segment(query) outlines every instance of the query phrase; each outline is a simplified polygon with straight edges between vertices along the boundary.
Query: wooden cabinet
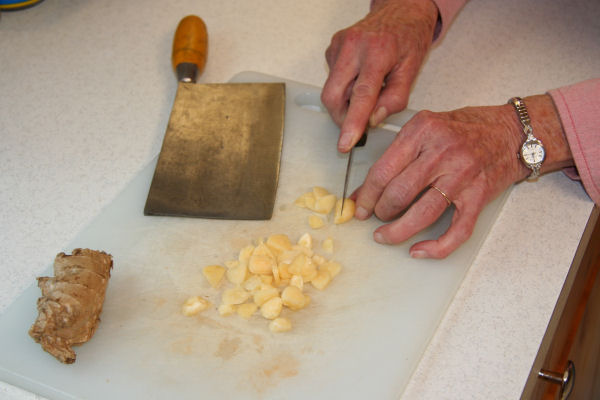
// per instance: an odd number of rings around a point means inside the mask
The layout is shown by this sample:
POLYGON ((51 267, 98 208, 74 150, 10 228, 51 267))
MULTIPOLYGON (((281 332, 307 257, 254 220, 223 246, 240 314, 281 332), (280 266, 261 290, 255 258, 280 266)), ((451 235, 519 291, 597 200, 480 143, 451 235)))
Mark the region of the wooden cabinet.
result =
POLYGON ((600 229, 599 208, 595 206, 589 220, 560 295, 526 384, 521 398, 525 400, 552 399, 567 398, 571 400, 600 399, 600 229), (555 378, 562 378, 570 363, 573 367, 569 374, 569 381, 564 387, 564 393, 561 393, 561 385, 547 379, 555 372, 555 378), (540 370, 547 374, 546 378, 540 377, 540 370))

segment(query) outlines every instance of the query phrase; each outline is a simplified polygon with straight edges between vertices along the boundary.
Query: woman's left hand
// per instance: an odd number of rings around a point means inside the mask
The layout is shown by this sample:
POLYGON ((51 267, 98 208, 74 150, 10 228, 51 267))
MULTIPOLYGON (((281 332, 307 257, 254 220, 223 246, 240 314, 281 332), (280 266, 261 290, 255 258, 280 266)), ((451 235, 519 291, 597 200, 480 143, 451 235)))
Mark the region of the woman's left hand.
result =
POLYGON ((529 171, 516 156, 524 137, 512 105, 485 107, 471 107, 443 113, 421 111, 401 129, 394 141, 382 156, 370 169, 364 182, 352 196, 357 204, 356 218, 365 219, 374 214, 382 220, 391 222, 376 229, 374 237, 378 243, 395 244, 403 242, 430 225, 439 218, 451 202, 456 207, 449 229, 436 240, 428 240, 414 244, 410 250, 411 256, 417 258, 445 258, 470 237, 482 208, 513 183, 528 177, 529 171), (422 191, 421 197, 414 201, 422 191))

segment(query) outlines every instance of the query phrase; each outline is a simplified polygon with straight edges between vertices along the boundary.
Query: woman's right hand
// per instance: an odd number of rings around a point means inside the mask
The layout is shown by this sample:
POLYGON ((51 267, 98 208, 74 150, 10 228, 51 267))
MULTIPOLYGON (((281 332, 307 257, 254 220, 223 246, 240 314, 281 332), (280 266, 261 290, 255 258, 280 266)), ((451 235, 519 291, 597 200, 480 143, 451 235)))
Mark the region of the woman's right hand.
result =
POLYGON ((377 0, 372 3, 371 12, 363 19, 352 26, 336 33, 333 37, 330 45, 326 52, 326 59, 330 68, 329 76, 324 86, 321 98, 335 122, 340 126, 339 151, 346 152, 358 141, 368 123, 375 126, 391 114, 401 111, 406 107, 411 86, 431 46, 439 11, 433 1, 413 0, 377 0))

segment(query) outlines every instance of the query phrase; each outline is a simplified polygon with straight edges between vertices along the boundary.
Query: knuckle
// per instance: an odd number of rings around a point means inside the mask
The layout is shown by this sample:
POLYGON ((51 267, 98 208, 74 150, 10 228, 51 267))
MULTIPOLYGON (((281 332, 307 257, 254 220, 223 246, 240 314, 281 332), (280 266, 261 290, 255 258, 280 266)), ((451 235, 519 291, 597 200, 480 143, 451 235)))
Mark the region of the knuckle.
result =
POLYGON ((472 233, 474 228, 473 224, 467 224, 455 231, 455 240, 457 244, 458 245, 459 245, 467 241, 470 237, 472 233))
POLYGON ((394 182, 394 185, 389 185, 385 192, 389 192, 390 201, 403 207, 412 201, 412 197, 414 186, 404 180, 400 182, 394 182))
POLYGON ((390 105, 387 109, 392 113, 399 112, 403 110, 407 107, 408 103, 408 98, 405 96, 395 92, 387 94, 387 100, 390 105))
POLYGON ((326 49, 325 54, 325 58, 327 61, 329 66, 331 67, 333 63, 333 57, 334 51, 331 45, 326 49))
POLYGON ((437 121, 435 117, 435 113, 431 111, 427 110, 420 110, 415 116, 415 120, 419 122, 423 127, 424 129, 428 129, 429 130, 435 128, 437 124, 437 121))
POLYGON ((421 110, 416 113, 413 118, 414 123, 415 123, 422 127, 423 129, 428 130, 432 129, 438 126, 439 123, 435 117, 436 114, 434 112, 427 110, 421 110))
MULTIPOLYGON (((438 203, 429 201, 422 205, 421 211, 422 215, 422 219, 428 221, 433 221, 437 219, 439 217, 440 213, 440 207, 438 203)), ((445 203, 444 206, 445 208, 445 203)))
POLYGON ((452 253, 455 249, 454 247, 445 247, 443 248, 436 250, 438 251, 431 252, 431 256, 436 259, 443 259, 445 258, 452 253))
POLYGON ((396 172, 390 164, 386 163, 381 163, 377 164, 374 164, 369 170, 367 177, 367 181, 374 187, 381 190, 386 187, 396 174, 396 172))
POLYGON ((352 43, 359 41, 363 37, 364 31, 360 28, 357 26, 352 26, 340 32, 340 39, 342 39, 347 42, 352 43))
POLYGON ((336 101, 338 97, 331 91, 327 89, 324 89, 321 93, 321 94, 320 98, 322 103, 329 109, 336 101))
POLYGON ((357 100, 375 98, 378 94, 380 89, 373 85, 369 83, 365 82, 361 82, 354 85, 352 89, 352 98, 357 100))

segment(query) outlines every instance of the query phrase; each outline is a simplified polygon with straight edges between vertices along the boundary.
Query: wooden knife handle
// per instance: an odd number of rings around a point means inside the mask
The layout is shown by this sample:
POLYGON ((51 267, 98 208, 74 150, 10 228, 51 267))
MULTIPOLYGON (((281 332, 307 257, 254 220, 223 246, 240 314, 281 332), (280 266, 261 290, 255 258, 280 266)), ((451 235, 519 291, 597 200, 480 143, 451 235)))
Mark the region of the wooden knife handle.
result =
MULTIPOLYGON (((195 82, 196 75, 201 73, 204 67, 206 62, 208 42, 206 25, 202 19, 194 15, 190 15, 183 18, 178 25, 174 36, 172 52, 172 66, 177 73, 179 80, 190 81, 195 82), (181 69, 189 70, 190 65, 194 73, 193 78, 183 79, 180 77, 181 69), (183 64, 187 64, 188 68, 177 67, 183 64)), ((185 74, 189 75, 189 73, 183 72, 185 74)))

